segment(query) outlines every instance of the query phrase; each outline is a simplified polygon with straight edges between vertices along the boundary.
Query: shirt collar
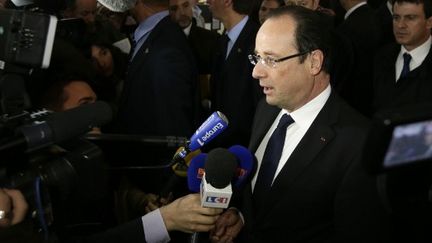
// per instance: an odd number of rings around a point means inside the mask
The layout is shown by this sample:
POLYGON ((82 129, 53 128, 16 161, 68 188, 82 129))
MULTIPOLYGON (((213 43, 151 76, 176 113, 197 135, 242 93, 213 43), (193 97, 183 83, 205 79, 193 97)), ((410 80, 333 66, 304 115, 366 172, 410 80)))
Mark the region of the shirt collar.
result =
POLYGON ((390 0, 388 0, 386 3, 386 5, 388 9, 392 16, 393 14, 393 6, 390 0))
POLYGON ((361 2, 349 9, 346 13, 344 17, 344 19, 347 19, 349 16, 350 15, 357 9, 362 6, 367 4, 366 1, 362 1, 364 2, 361 2))
POLYGON ((414 61, 417 63, 422 63, 423 61, 426 57, 430 50, 432 42, 432 38, 430 35, 427 41, 426 41, 421 45, 410 51, 407 51, 403 45, 401 45, 401 50, 400 54, 409 53, 414 61))
POLYGON ((191 24, 185 28, 184 27, 183 31, 187 37, 188 35, 189 37, 191 29, 192 25, 192 21, 191 20, 191 24))
POLYGON ((230 30, 228 30, 226 34, 227 34, 231 42, 234 43, 237 39, 249 18, 250 17, 246 16, 230 30))
POLYGON ((168 9, 157 13, 149 17, 140 23, 134 33, 134 39, 137 44, 140 40, 142 38, 149 32, 165 17, 169 15, 168 9))
POLYGON ((299 127, 304 128, 302 127, 309 128, 312 123, 327 101, 330 95, 331 91, 331 87, 329 84, 326 89, 313 99, 298 109, 290 113, 286 110, 284 109, 282 113, 285 114, 285 113, 290 115, 299 127))

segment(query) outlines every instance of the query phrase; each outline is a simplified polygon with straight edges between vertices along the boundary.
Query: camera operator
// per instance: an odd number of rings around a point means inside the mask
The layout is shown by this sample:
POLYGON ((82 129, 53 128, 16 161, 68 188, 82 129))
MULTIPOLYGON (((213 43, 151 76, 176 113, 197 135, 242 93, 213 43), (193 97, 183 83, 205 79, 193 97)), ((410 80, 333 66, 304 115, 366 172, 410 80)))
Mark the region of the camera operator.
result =
MULTIPOLYGON (((105 232, 81 239, 80 242, 167 242, 171 240, 167 232, 174 231, 180 231, 189 233, 194 232, 206 232, 213 228, 214 224, 222 210, 214 208, 202 208, 199 194, 189 194, 140 218, 130 222, 120 225, 105 232)), ((27 212, 28 206, 21 192, 17 190, 7 189, 0 189, 0 236, 1 242, 4 242, 4 234, 10 226, 20 223, 24 220, 27 212)), ((12 236, 10 232, 7 235, 16 242, 16 236, 23 236, 17 234, 12 236)))

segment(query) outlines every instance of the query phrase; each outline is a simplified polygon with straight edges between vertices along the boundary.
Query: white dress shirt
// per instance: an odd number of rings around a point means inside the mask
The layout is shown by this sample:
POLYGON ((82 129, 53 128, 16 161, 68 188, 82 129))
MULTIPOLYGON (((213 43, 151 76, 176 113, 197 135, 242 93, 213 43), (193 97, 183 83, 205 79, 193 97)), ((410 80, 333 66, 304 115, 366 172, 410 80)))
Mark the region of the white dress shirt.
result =
POLYGON ((404 53, 408 53, 410 54, 412 58, 410 64, 410 71, 420 66, 426 57, 430 50, 432 42, 432 38, 430 35, 428 39, 428 40, 421 45, 414 49, 410 51, 407 51, 403 45, 401 45, 401 50, 397 58, 395 66, 395 81, 397 82, 400 77, 403 67, 404 60, 403 55, 404 53))

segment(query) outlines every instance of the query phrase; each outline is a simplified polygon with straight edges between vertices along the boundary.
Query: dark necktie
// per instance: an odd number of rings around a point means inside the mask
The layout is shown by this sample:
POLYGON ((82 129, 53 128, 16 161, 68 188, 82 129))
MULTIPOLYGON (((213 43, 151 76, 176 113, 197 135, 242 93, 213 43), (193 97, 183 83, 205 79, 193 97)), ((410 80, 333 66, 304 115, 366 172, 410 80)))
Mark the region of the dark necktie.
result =
POLYGON ((221 51, 223 59, 224 60, 226 60, 228 48, 228 43, 230 40, 230 39, 227 34, 225 34, 221 36, 221 51))
POLYGON ((131 45, 131 49, 129 53, 129 62, 131 62, 133 57, 134 52, 136 47, 136 43, 137 44, 134 38, 134 37, 133 33, 131 39, 130 37, 131 45))
POLYGON ((258 175, 253 194, 254 194, 254 201, 262 201, 265 197, 264 195, 266 191, 270 190, 274 176, 280 160, 284 145, 287 127, 294 122, 290 115, 284 114, 280 119, 277 127, 271 136, 265 150, 260 169, 258 175))
POLYGON ((400 79, 406 77, 407 75, 410 71, 410 62, 412 58, 410 54, 408 53, 404 53, 403 56, 404 61, 402 71, 400 77, 400 79))

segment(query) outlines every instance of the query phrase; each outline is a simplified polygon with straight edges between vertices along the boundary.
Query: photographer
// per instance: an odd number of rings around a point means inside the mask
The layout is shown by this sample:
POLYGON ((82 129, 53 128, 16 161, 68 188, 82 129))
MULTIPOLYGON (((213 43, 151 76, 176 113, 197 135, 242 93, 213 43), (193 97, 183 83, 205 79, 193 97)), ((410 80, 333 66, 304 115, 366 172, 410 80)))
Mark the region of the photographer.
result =
MULTIPOLYGON (((138 219, 118 226, 105 232, 88 237, 80 242, 166 242, 170 241, 168 231, 197 232, 206 232, 213 228, 214 224, 222 210, 213 208, 204 208, 200 206, 200 198, 199 194, 189 194, 173 202, 138 219)), ((4 239, 17 239, 15 237, 22 233, 17 231, 14 236, 12 230, 4 228, 20 223, 24 220, 28 207, 26 202, 20 191, 8 189, 0 189, 0 236, 1 242, 5 242, 4 239), (8 231, 5 238, 4 232, 8 231)))

